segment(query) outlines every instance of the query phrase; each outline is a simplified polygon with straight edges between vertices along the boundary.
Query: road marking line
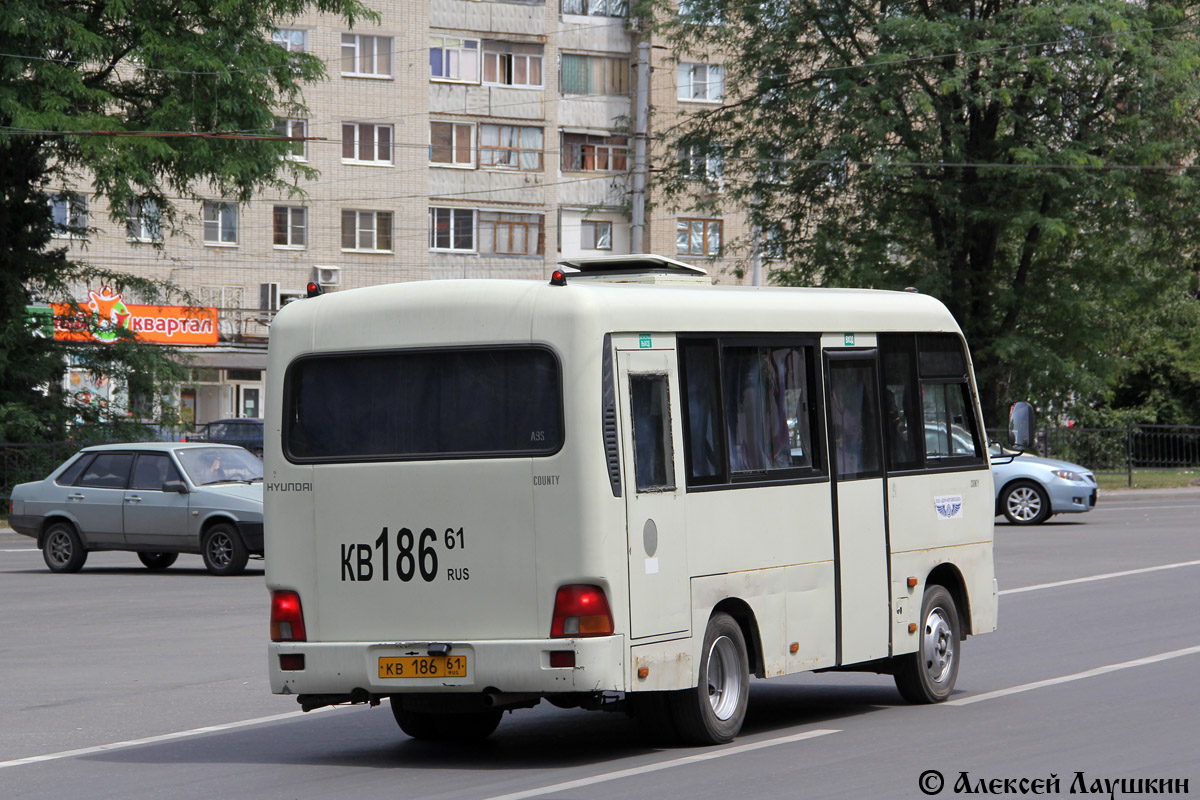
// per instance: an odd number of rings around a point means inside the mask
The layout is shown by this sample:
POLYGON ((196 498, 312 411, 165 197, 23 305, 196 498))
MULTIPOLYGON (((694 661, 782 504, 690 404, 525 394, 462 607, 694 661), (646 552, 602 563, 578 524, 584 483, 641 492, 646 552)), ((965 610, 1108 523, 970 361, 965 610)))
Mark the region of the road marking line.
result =
POLYGON ((1013 687, 945 702, 944 705, 955 706, 962 706, 1060 684, 1084 679, 1122 670, 1151 664, 1190 655, 1200 654, 1200 645, 1168 652, 1134 660, 1105 666, 1070 675, 1034 682, 1013 687))
POLYGON ((839 732, 834 729, 818 729, 798 734, 730 747, 705 753, 594 776, 586 778, 488 798, 488 800, 522 800, 555 792, 567 791, 583 787, 686 765, 823 736, 839 732))
POLYGON ((1085 583, 1158 571, 1200 565, 1200 560, 1181 562, 1097 575, 1067 580, 1003 590, 999 591, 1000 595, 1014 594, 1064 586, 1085 583))
POLYGON ((305 714, 312 714, 337 708, 336 706, 327 706, 308 712, 296 711, 264 717, 216 725, 120 742, 106 744, 49 754, 29 757, 0 762, 0 769, 10 767, 69 758, 192 737, 209 733, 219 732, 295 718, 305 714))

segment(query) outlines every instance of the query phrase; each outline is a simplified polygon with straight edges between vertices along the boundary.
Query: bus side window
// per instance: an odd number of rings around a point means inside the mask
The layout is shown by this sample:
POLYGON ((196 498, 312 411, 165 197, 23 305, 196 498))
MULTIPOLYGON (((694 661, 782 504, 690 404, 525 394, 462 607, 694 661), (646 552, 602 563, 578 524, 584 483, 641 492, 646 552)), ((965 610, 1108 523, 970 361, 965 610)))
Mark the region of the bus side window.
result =
POLYGON ((668 385, 667 375, 662 374, 632 374, 630 378, 631 403, 635 462, 635 480, 637 492, 668 491, 675 488, 668 385))

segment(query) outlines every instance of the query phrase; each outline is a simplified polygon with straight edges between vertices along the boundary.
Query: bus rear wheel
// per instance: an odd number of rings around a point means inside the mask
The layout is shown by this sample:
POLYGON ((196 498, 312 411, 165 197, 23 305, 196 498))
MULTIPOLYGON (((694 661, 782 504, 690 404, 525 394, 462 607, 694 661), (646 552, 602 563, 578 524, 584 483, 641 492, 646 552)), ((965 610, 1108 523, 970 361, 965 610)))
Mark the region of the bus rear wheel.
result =
POLYGON ((898 657, 895 674, 895 682, 902 696, 911 703, 926 704, 944 701, 950 696, 955 684, 960 660, 961 626, 955 602, 949 592, 939 584, 927 588, 922 601, 920 636, 917 652, 898 657))
POLYGON ((465 713, 437 713, 405 711, 394 696, 391 700, 392 713, 400 729, 409 736, 416 740, 462 742, 482 740, 491 735, 499 725, 503 713, 500 709, 465 713))
POLYGON ((685 742, 701 745, 728 743, 739 733, 745 718, 749 694, 749 662, 746 643, 740 626, 730 615, 719 612, 710 617, 705 634, 697 688, 673 693, 670 698, 671 712, 679 735, 685 742))

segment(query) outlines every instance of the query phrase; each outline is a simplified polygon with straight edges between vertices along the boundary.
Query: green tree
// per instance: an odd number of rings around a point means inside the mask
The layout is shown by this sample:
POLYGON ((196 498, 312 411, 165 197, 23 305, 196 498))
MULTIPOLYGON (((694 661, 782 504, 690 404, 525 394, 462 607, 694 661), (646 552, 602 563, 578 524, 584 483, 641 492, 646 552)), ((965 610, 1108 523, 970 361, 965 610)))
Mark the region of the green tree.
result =
POLYGON ((691 202, 697 191, 682 152, 721 152, 724 188, 712 202, 739 201, 763 233, 767 254, 782 261, 779 282, 898 289, 911 286, 941 299, 960 322, 973 349, 988 425, 1002 425, 1008 400, 1031 397, 1042 412, 1063 413, 1074 404, 1107 403, 1129 349, 1162 340, 1158 311, 1188 302, 1200 235, 1196 156, 1200 151, 1200 71, 1199 2, 1176 1, 1074 0, 790 0, 746 4, 736 0, 693 0, 685 13, 659 9, 659 27, 676 45, 726 64, 724 106, 691 115, 662 135, 661 185, 676 202, 691 202))
POLYGON ((263 188, 299 192, 299 180, 314 173, 294 161, 282 159, 290 144, 273 137, 275 118, 303 114, 302 86, 325 76, 322 62, 309 54, 286 51, 271 41, 277 26, 310 9, 340 15, 349 23, 378 17, 356 0, 7 0, 0 4, 0 440, 30 441, 63 437, 71 420, 89 410, 69 407, 61 389, 65 358, 110 376, 140 379, 144 392, 161 393, 180 373, 165 351, 125 340, 104 350, 46 339, 25 311, 29 303, 72 299, 78 287, 100 281, 152 301, 170 295, 172 289, 137 276, 103 272, 69 259, 65 249, 52 247, 54 229, 46 193, 55 185, 91 181, 96 196, 107 198, 113 220, 122 225, 131 209, 152 203, 167 230, 177 227, 180 219, 170 197, 198 199, 201 190, 241 203, 263 188))

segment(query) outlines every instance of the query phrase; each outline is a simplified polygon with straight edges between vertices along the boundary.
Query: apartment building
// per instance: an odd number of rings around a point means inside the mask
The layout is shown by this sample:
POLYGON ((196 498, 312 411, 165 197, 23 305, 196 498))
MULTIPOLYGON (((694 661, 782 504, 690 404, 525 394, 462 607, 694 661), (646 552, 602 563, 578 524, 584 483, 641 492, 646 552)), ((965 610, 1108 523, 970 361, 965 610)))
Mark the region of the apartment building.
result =
MULTIPOLYGON (((349 28, 341 20, 318 14, 302 16, 275 32, 279 46, 311 52, 326 63, 329 80, 305 88, 306 116, 278 121, 278 132, 299 137, 290 156, 319 171, 320 178, 303 184, 303 199, 264 194, 239 207, 215 196, 200 203, 180 201, 180 209, 189 215, 185 234, 166 234, 157 226, 154 208, 139 209, 126 228, 118 231, 85 192, 80 199, 51 198, 59 220, 92 227, 85 256, 90 263, 175 282, 202 306, 218 308, 218 342, 195 350, 196 379, 180 400, 197 424, 216 417, 261 415, 266 343, 273 314, 315 280, 328 292, 400 281, 469 278, 546 278, 561 258, 629 252, 634 245, 634 136, 639 98, 637 77, 638 39, 625 0, 371 0, 381 19, 349 28)), ((746 282, 734 268, 747 263, 745 219, 733 210, 719 215, 652 203, 641 232, 642 249, 704 265, 719 282, 746 282)), ((656 47, 652 51, 646 108, 652 109, 650 132, 684 113, 722 102, 722 65, 656 47)), ((660 152, 649 145, 649 166, 684 154, 660 152)), ((696 171, 712 177, 721 165, 701 161, 696 171)))

